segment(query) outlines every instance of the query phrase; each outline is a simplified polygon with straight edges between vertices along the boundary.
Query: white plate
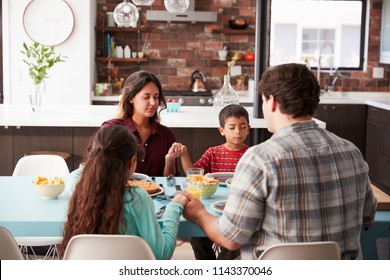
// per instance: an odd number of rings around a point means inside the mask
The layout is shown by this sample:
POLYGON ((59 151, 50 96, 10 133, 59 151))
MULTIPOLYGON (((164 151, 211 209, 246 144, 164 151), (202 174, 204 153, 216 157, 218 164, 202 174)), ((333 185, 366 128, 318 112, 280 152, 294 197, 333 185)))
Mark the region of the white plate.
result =
POLYGON ((130 179, 141 181, 145 181, 149 179, 149 176, 145 174, 139 173, 133 173, 133 174, 130 179))
POLYGON ((234 172, 217 172, 215 173, 208 173, 204 176, 207 176, 212 177, 219 180, 219 185, 227 186, 226 185, 225 181, 228 179, 233 177, 234 176, 234 172))
POLYGON ((159 191, 155 193, 149 195, 152 197, 159 195, 164 193, 164 188, 160 186, 159 189, 159 191))
POLYGON ((223 201, 218 201, 211 204, 211 208, 215 211, 219 213, 222 213, 226 203, 226 200, 221 200, 223 201))

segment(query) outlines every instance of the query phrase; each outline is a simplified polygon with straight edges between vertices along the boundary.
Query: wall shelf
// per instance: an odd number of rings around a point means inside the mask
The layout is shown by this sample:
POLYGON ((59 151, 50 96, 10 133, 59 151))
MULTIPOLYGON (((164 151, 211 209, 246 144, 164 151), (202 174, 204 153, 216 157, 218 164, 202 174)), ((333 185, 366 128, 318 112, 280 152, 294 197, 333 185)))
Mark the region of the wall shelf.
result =
POLYGON ((127 27, 110 27, 107 26, 103 27, 95 27, 96 32, 97 31, 104 32, 144 32, 148 31, 147 27, 139 27, 135 28, 127 27))
MULTIPOLYGON (((110 58, 111 62, 120 62, 125 63, 123 62, 140 63, 144 63, 148 62, 148 59, 146 58, 110 58)), ((107 62, 110 60, 106 57, 96 57, 96 61, 107 62)))
POLYGON ((226 27, 222 28, 224 29, 213 29, 212 33, 221 33, 229 35, 255 35, 255 30, 254 28, 238 29, 233 29, 226 27))
MULTIPOLYGON (((254 66, 254 61, 238 60, 237 60, 235 64, 235 65, 240 66, 254 66)), ((216 59, 214 61, 213 59, 212 65, 216 65, 227 66, 227 64, 230 60, 230 59, 223 61, 216 59)))

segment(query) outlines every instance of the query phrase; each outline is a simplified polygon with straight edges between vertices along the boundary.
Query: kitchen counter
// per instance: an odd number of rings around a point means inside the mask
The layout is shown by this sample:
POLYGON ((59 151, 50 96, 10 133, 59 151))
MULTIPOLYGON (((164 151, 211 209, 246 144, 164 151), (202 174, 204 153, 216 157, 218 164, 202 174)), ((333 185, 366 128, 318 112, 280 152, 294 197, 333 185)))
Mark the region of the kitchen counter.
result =
MULTIPOLYGON (((15 105, 0 105, 0 126, 28 126, 51 127, 100 127, 102 123, 106 120, 113 118, 117 115, 117 106, 103 105, 77 106, 43 106, 40 112, 33 112, 29 106, 15 105)), ((220 112, 213 107, 197 106, 182 106, 179 113, 168 113, 165 109, 161 113, 161 123, 172 128, 215 128, 219 127, 218 114, 220 112)), ((246 107, 249 113, 250 119, 250 124, 252 128, 266 128, 266 124, 264 119, 253 118, 253 107, 246 107)), ((321 127, 325 127, 325 122, 318 121, 321 127)))
POLYGON ((331 95, 325 94, 320 97, 320 104, 363 104, 368 105, 387 110, 390 110, 390 92, 342 92, 336 92, 331 95))
MULTIPOLYGON (((41 112, 33 113, 29 105, 17 105, 5 104, 0 106, 0 126, 26 126, 81 127, 100 127, 103 121, 113 118, 117 115, 117 106, 111 105, 70 106, 43 106, 41 112)), ((211 106, 181 106, 179 113, 168 113, 165 109, 161 113, 161 123, 169 127, 182 128, 215 128, 219 126, 218 119, 218 112, 211 106)), ((390 110, 390 93, 383 92, 379 93, 373 92, 349 92, 345 93, 335 93, 331 96, 325 94, 321 96, 320 104, 364 104, 381 108, 386 110, 390 110)), ((253 118, 253 107, 244 107, 248 110, 250 118, 250 124, 252 128, 267 128, 264 119, 253 118)), ((317 121, 321 126, 325 128, 325 122, 317 121)), ((246 96, 239 96, 244 98, 246 96)))

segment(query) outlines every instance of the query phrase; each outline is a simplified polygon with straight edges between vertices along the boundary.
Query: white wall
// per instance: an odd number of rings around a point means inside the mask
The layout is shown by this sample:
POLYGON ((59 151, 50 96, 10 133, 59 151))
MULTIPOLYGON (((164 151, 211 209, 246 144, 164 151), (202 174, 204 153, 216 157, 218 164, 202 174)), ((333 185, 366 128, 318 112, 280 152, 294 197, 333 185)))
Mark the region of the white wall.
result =
MULTIPOLYGON (((75 21, 75 25, 72 33, 68 40, 56 47, 56 52, 68 57, 66 62, 56 64, 48 72, 49 77, 46 81, 46 90, 47 96, 45 105, 90 105, 90 101, 91 91, 95 82, 95 65, 94 61, 95 51, 95 45, 94 30, 96 18, 96 0, 65 0, 73 10, 75 21)), ((23 56, 21 52, 23 42, 30 43, 32 42, 25 32, 23 25, 23 13, 26 6, 32 0, 3 0, 3 47, 4 99, 4 104, 28 104, 28 99, 27 95, 30 87, 30 78, 28 75, 27 65, 22 62, 23 56)))

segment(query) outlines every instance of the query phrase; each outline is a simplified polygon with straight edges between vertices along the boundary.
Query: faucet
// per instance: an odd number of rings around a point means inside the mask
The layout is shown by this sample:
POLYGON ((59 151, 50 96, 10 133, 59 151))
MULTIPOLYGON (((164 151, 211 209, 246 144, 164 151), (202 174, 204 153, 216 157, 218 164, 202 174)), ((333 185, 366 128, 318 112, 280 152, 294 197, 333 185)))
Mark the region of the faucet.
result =
POLYGON ((333 78, 333 65, 334 53, 333 44, 329 41, 324 41, 321 45, 320 47, 318 61, 317 71, 317 75, 318 83, 320 84, 321 65, 321 61, 322 51, 324 47, 328 46, 331 50, 331 55, 330 70, 329 75, 330 77, 328 86, 333 85, 334 85, 337 79, 337 74, 335 78, 333 78))

